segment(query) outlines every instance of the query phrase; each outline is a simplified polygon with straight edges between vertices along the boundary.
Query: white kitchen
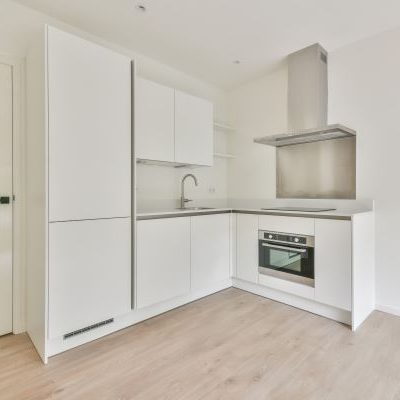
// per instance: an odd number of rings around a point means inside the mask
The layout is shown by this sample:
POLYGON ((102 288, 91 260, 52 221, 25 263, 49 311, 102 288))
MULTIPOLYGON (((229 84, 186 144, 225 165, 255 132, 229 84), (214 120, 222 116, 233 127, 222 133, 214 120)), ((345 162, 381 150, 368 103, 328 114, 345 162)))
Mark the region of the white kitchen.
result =
POLYGON ((400 218, 398 209, 399 131, 400 7, 394 0, 331 2, 188 0, 84 0, 0 0, 0 237, 0 399, 5 399, 305 399, 396 399, 400 392, 400 259, 396 234, 400 218))

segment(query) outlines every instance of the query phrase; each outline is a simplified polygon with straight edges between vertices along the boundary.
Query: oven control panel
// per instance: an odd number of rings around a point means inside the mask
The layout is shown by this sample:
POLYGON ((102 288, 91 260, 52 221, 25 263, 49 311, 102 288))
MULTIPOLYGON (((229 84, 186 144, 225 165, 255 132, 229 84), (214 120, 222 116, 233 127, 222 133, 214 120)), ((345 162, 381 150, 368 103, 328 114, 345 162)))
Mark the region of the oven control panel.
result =
POLYGON ((263 231, 259 231, 259 240, 268 240, 281 243, 292 244, 296 244, 305 246, 314 245, 314 237, 300 235, 275 232, 263 231))
POLYGON ((269 240, 275 240, 277 241, 291 243, 306 244, 306 239, 305 237, 290 235, 281 234, 277 233, 268 233, 264 232, 264 239, 269 240))

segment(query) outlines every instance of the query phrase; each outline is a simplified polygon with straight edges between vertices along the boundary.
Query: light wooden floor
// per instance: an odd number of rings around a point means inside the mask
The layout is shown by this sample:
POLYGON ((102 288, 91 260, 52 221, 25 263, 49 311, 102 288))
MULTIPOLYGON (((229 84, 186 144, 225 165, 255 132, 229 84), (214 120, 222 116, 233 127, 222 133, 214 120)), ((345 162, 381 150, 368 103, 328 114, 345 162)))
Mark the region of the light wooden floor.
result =
POLYGON ((376 311, 355 334, 339 323, 235 289, 228 289, 89 344, 52 358, 47 366, 42 365, 26 335, 0 337, 0 400, 80 399, 85 400, 201 399, 336 400, 358 399, 367 400, 400 400, 400 318, 376 311))

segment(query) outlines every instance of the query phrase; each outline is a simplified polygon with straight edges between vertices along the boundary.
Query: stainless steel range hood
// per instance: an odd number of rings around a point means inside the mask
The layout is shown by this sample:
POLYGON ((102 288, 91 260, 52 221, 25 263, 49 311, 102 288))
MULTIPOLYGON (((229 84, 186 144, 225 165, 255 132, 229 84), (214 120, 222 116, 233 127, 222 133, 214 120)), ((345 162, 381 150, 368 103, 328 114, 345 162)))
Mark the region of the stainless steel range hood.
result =
POLYGON ((278 147, 349 137, 353 137, 357 134, 354 130, 340 124, 327 125, 328 93, 327 70, 327 62, 328 56, 326 50, 321 47, 318 43, 296 52, 288 55, 288 131, 263 137, 255 138, 253 142, 278 147))

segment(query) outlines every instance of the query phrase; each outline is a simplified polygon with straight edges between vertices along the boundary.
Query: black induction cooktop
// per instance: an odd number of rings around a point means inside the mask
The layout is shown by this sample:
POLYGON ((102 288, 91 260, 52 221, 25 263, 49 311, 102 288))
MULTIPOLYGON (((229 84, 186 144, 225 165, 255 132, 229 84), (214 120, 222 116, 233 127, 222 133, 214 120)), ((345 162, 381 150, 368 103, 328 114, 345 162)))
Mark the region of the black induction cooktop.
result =
POLYGON ((316 208, 298 207, 278 207, 274 208, 262 208, 262 210, 273 211, 288 211, 307 212, 318 212, 333 211, 337 209, 333 208, 316 208))

